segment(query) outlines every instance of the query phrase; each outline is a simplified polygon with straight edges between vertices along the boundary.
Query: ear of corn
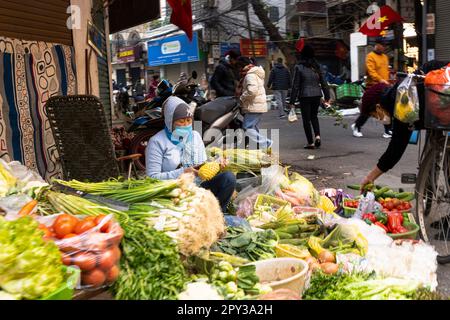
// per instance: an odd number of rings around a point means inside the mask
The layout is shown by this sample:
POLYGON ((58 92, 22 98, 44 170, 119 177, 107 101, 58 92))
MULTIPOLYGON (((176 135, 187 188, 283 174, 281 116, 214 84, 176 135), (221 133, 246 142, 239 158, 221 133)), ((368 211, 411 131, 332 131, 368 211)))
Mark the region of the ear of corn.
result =
POLYGON ((216 176, 220 171, 220 167, 219 163, 215 162, 207 162, 200 168, 198 172, 198 176, 203 180, 206 181, 210 180, 216 176))

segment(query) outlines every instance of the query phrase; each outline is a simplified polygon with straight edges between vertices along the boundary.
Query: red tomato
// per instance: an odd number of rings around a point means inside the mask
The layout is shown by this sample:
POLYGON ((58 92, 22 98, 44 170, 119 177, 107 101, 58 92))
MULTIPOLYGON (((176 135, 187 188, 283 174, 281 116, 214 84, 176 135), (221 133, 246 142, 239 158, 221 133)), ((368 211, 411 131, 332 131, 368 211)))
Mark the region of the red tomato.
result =
POLYGON ((115 257, 115 252, 112 250, 108 250, 102 253, 97 256, 98 266, 101 269, 105 271, 110 269, 116 262, 115 257))
MULTIPOLYGON (((108 233, 112 224, 111 220, 110 220, 104 224, 101 228, 100 231, 104 233, 108 233)), ((95 221, 96 225, 97 225, 101 224, 103 220, 106 216, 104 215, 100 215, 96 217, 95 221)))
POLYGON ((83 286, 84 285, 86 285, 94 287, 100 287, 105 282, 106 278, 106 276, 104 272, 98 269, 94 269, 94 270, 87 272, 83 273, 81 278, 83 286))
POLYGON ((76 225, 74 230, 77 235, 81 234, 95 227, 95 222, 91 220, 84 220, 82 221, 81 221, 76 225))
POLYGON ((62 260, 63 264, 65 264, 67 266, 72 265, 72 259, 70 255, 68 254, 62 254, 62 260))
POLYGON ((106 273, 106 279, 107 283, 111 283, 115 281, 118 277, 120 272, 119 268, 117 265, 113 265, 106 273))
POLYGON ((96 222, 96 225, 100 224, 100 223, 103 219, 104 217, 105 219, 105 215, 102 214, 97 216, 94 218, 95 224, 96 222))
POLYGON ((83 253, 79 253, 74 256, 71 262, 78 266, 81 270, 86 271, 93 270, 96 266, 96 256, 93 254, 87 252, 83 253))
POLYGON ((74 224, 78 223, 79 221, 76 217, 68 214, 60 214, 55 220, 53 224, 53 228, 56 224, 60 223, 65 222, 70 222, 74 224))
POLYGON ((72 233, 70 233, 66 235, 62 238, 64 239, 73 238, 73 237, 77 237, 79 235, 72 233))
POLYGON ((409 202, 405 202, 405 206, 406 210, 408 210, 412 208, 412 206, 409 202))
POLYGON ((82 243, 83 241, 83 246, 86 250, 90 251, 99 252, 103 252, 109 247, 108 243, 108 239, 107 235, 97 232, 92 232, 94 233, 89 233, 83 236, 82 243))
POLYGON ((63 221, 56 223, 54 226, 55 233, 58 238, 61 239, 68 234, 72 233, 74 229, 75 225, 73 222, 67 221, 63 221))
POLYGON ((390 201, 388 202, 387 202, 385 207, 387 208, 385 209, 392 210, 394 209, 394 204, 390 201))
POLYGON ((118 246, 114 246, 111 250, 113 251, 113 254, 115 263, 116 263, 120 260, 121 256, 121 251, 118 246))
POLYGON ((109 247, 110 246, 117 246, 121 243, 120 242, 124 235, 124 233, 123 229, 119 226, 113 230, 113 233, 110 238, 108 238, 109 247))

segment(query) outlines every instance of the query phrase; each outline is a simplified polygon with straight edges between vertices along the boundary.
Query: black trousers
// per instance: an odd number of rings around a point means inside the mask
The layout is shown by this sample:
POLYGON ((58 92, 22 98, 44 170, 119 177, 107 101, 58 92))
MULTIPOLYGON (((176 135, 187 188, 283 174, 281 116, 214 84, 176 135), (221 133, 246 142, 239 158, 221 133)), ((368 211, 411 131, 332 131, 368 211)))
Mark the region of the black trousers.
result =
MULTIPOLYGON (((361 131, 361 129, 368 120, 371 117, 369 116, 364 114, 360 114, 358 118, 357 118, 355 122, 355 127, 359 130, 357 131, 361 131)), ((392 125, 384 125, 385 134, 386 133, 390 133, 388 132, 392 130, 392 125)))
POLYGON ((301 115, 302 115, 303 125, 305 133, 307 140, 310 145, 314 143, 314 138, 312 134, 311 127, 312 126, 315 136, 320 136, 320 128, 318 116, 318 111, 320 106, 320 102, 321 98, 319 97, 305 97, 300 99, 301 115))

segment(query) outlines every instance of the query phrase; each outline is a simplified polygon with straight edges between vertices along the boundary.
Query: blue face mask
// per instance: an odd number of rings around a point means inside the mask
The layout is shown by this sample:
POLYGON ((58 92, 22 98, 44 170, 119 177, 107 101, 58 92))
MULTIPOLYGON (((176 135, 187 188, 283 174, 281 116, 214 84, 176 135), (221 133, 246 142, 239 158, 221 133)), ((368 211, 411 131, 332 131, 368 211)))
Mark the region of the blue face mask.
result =
POLYGON ((183 145, 191 140, 193 130, 192 125, 188 125, 190 126, 176 126, 171 135, 171 141, 178 145, 178 144, 182 144, 183 145))

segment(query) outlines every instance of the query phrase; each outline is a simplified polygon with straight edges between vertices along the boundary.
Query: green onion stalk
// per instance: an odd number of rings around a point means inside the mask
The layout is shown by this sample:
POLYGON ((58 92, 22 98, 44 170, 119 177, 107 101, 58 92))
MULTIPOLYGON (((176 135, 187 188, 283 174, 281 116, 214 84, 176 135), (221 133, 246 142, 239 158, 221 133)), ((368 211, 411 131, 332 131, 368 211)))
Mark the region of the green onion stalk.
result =
POLYGON ((179 181, 173 180, 160 181, 148 178, 142 180, 128 180, 122 181, 116 180, 112 180, 96 183, 86 183, 75 180, 68 181, 56 180, 54 181, 58 183, 90 194, 102 196, 129 203, 138 203, 148 201, 157 198, 173 198, 175 190, 179 189, 179 181))
POLYGON ((118 220, 121 225, 129 221, 129 216, 124 212, 110 208, 106 206, 99 205, 90 201, 77 196, 69 195, 52 191, 48 191, 47 197, 52 206, 56 209, 63 212, 74 215, 82 215, 93 216, 113 214, 118 220))

